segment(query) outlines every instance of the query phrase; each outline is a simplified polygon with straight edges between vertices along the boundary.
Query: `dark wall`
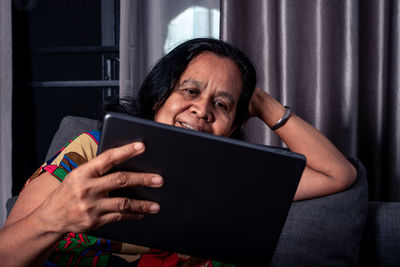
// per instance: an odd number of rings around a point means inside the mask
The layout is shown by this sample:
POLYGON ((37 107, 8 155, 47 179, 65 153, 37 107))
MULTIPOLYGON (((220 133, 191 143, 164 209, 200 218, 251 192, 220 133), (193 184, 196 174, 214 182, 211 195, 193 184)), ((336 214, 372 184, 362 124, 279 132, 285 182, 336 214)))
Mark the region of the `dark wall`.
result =
POLYGON ((39 0, 32 8, 23 10, 14 4, 13 9, 13 78, 14 82, 13 95, 13 193, 18 194, 23 184, 30 176, 44 161, 48 147, 61 119, 67 115, 73 115, 97 118, 98 111, 102 101, 102 88, 62 87, 46 87, 36 86, 34 82, 56 81, 102 80, 102 54, 97 52, 82 52, 82 47, 100 47, 102 38, 101 34, 101 1, 95 0, 39 0))

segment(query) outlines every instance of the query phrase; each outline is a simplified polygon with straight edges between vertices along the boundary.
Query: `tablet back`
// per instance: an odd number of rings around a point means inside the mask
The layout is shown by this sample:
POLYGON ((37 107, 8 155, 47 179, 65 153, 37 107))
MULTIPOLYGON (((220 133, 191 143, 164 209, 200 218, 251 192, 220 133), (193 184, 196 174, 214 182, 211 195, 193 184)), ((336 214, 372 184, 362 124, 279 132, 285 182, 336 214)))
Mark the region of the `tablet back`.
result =
POLYGON ((229 263, 269 263, 278 240, 305 164, 305 157, 283 149, 268 147, 171 126, 116 113, 108 113, 104 121, 99 151, 140 140, 144 142, 146 147, 144 154, 127 161, 115 169, 160 173, 165 180, 163 188, 135 188, 131 191, 117 194, 124 194, 134 198, 153 200, 160 203, 161 209, 159 214, 147 215, 139 221, 125 221, 106 225, 95 231, 97 236, 199 257, 218 260, 229 263))

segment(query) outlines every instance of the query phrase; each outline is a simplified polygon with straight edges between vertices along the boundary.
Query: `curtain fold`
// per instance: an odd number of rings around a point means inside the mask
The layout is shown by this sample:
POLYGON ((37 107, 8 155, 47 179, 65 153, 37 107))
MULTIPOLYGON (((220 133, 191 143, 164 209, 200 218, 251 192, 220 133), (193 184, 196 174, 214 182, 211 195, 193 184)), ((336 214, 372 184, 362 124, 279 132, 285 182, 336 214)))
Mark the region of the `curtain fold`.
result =
POLYGON ((390 40, 391 50, 390 48, 391 54, 390 56, 391 60, 389 66, 391 70, 389 78, 389 93, 388 100, 389 98, 388 107, 389 110, 388 115, 388 129, 387 144, 388 150, 387 154, 389 155, 388 159, 387 174, 388 176, 386 188, 390 191, 387 194, 398 201, 400 200, 400 126, 400 80, 400 40, 399 36, 400 30, 400 1, 394 1, 390 8, 392 15, 391 27, 392 31, 390 40))
POLYGON ((12 113, 12 43, 11 18, 11 1, 1 1, 0 4, 0 197, 1 195, 0 202, 0 226, 2 226, 5 221, 6 215, 6 200, 11 197, 12 177, 12 171, 11 158, 12 148, 11 144, 12 138, 12 123, 11 125, 12 113))
MULTIPOLYGON (((291 106, 295 112, 322 132, 346 155, 359 157, 367 168, 370 190, 370 199, 400 201, 400 179, 399 154, 400 150, 399 73, 399 1, 307 0, 279 0, 237 1, 221 0, 221 39, 230 42, 244 50, 255 64, 258 72, 259 85, 282 103, 291 106)), ((271 145, 280 145, 278 138, 257 119, 253 119, 245 126, 245 135, 249 141, 271 145)))
POLYGON ((166 8, 167 2, 156 0, 137 0, 133 1, 127 0, 121 0, 120 27, 120 97, 130 97, 135 96, 140 85, 144 77, 153 64, 163 55, 163 41, 166 30, 167 24, 162 14, 162 10, 166 8))

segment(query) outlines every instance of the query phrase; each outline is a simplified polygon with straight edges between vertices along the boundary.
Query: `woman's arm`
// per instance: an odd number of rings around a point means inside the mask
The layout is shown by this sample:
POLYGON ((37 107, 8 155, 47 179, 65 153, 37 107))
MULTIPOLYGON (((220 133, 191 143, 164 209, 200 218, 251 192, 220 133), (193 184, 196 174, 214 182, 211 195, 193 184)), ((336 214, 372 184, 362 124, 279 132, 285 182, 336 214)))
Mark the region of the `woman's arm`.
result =
MULTIPOLYGON (((316 129, 296 115, 292 114, 288 121, 280 128, 275 131, 291 151, 306 155, 307 163, 294 198, 295 201, 305 199, 317 197, 338 192, 347 188, 356 180, 356 171, 352 164, 343 156, 333 144, 316 129)), ((267 93, 257 87, 253 95, 250 105, 250 115, 257 116, 265 122, 270 127, 276 123, 283 115, 285 111, 284 107, 267 93)))
POLYGON ((68 232, 78 233, 97 228, 107 223, 127 219, 140 219, 145 213, 157 213, 160 205, 152 202, 135 200, 124 198, 109 198, 107 193, 113 190, 126 187, 139 186, 160 187, 164 181, 158 175, 146 173, 116 172, 108 175, 104 175, 111 167, 143 152, 144 148, 143 144, 136 143, 109 150, 70 172, 61 184, 48 173, 44 173, 32 181, 23 191, 0 233, 0 257, 4 266, 42 266, 57 242, 68 232))

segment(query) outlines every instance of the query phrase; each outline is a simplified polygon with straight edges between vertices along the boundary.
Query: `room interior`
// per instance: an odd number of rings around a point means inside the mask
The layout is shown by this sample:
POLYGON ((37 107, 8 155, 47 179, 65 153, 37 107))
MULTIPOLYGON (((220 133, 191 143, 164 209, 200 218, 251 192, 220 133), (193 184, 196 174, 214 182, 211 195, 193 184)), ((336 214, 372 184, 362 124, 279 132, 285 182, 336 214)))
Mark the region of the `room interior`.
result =
MULTIPOLYGON (((0 129, 2 206, 6 208, 6 201, 12 196, 18 195, 26 180, 45 159, 54 136, 58 130, 63 118, 73 116, 99 120, 99 110, 111 97, 135 95, 141 80, 156 60, 177 43, 189 38, 209 36, 231 42, 247 53, 256 66, 260 85, 326 135, 357 167, 359 180, 349 190, 338 194, 293 204, 271 265, 276 266, 351 266, 398 266, 400 262, 400 203, 400 169, 398 165, 400 154, 399 70, 398 59, 400 54, 399 23, 400 4, 396 1, 360 1, 342 0, 325 2, 317 1, 262 0, 258 1, 201 0, 179 1, 142 0, 60 1, 43 0, 19 1, 15 0, 0 4, 0 34, 1 108, 0 129), (190 33, 183 30, 187 16, 192 22, 190 33), (169 31, 175 27, 177 37, 169 38, 169 31)), ((246 141, 268 145, 284 146, 277 136, 256 120, 250 120, 244 130, 246 141)), ((81 124, 75 122, 63 127, 81 130, 81 124)), ((2 214, 3 223, 6 215, 5 210, 2 214)))

